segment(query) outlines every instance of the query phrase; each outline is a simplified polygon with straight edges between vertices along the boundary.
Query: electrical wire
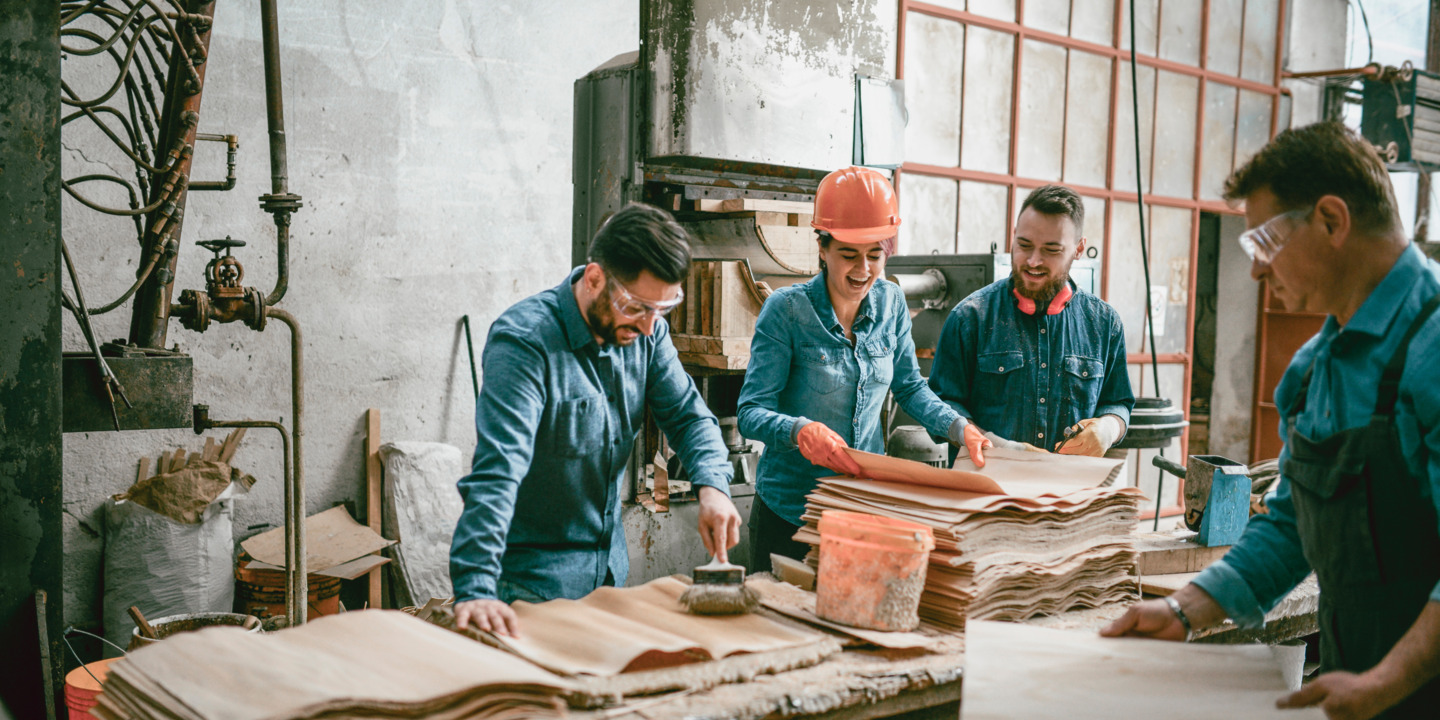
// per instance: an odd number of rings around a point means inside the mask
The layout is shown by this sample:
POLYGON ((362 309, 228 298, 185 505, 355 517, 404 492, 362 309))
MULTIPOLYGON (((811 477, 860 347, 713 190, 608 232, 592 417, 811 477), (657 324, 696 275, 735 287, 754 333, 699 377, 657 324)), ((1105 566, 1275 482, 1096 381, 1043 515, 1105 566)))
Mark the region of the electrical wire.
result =
POLYGON ((1373 37, 1367 15, 1364 7, 1363 0, 1353 0, 1354 4, 1358 7, 1366 35, 1368 52, 1366 64, 1374 62, 1374 46, 1373 37))
MULTIPOLYGON (((1135 0, 1130 0, 1129 20, 1131 40, 1130 59, 1132 86, 1132 103, 1134 123, 1137 204, 1139 215, 1140 243, 1144 278, 1146 315, 1144 323, 1148 330, 1152 370, 1156 397, 1160 397, 1160 387, 1158 371, 1158 358, 1153 317, 1151 277, 1146 225, 1141 147, 1138 78, 1138 41, 1136 33, 1136 15, 1135 0)), ((1163 501, 1162 492, 1165 472, 1157 468, 1157 495, 1153 529, 1157 530, 1163 501)), ((1163 458, 1166 450, 1161 447, 1158 454, 1163 458)))

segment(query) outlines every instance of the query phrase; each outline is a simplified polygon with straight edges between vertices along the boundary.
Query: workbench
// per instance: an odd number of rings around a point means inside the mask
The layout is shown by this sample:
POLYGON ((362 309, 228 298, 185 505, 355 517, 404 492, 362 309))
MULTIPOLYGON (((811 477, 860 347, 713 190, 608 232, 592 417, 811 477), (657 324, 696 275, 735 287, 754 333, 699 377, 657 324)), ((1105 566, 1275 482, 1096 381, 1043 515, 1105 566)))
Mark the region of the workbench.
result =
MULTIPOLYGON (((772 675, 762 675, 747 683, 729 684, 702 691, 633 698, 623 705, 599 711, 571 713, 582 720, 638 719, 651 720, 718 718, 818 717, 851 720, 901 716, 909 720, 959 717, 965 640, 961 636, 943 635, 931 651, 911 651, 850 648, 815 666, 772 675)), ((1268 614, 1266 628, 1258 631, 1241 630, 1228 622, 1201 633, 1195 642, 1278 644, 1317 632, 1318 587, 1312 575, 1268 614)), ((1123 614, 1129 604, 1112 605, 1031 619, 1028 623, 1047 627, 1093 633, 1123 614)), ((716 662, 744 663, 744 655, 716 662)))

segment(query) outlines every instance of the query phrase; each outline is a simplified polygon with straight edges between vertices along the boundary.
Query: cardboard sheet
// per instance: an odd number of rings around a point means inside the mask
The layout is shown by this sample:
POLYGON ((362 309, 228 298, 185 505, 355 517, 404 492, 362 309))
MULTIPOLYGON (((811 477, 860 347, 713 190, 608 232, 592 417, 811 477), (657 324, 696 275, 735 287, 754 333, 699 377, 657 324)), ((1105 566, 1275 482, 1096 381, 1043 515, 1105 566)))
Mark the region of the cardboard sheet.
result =
POLYGON ((911 460, 870 453, 846 447, 846 453, 861 467, 861 478, 929 486, 989 495, 1004 493, 999 484, 989 477, 978 472, 939 468, 911 460))
POLYGON ((1016 718, 1066 718, 1070 720, 1111 720, 1115 718, 1162 718, 1180 720, 1223 718, 1230 720, 1320 720, 1325 714, 1317 708, 1298 710, 1276 710, 1274 701, 1289 693, 1273 651, 1265 646, 1192 644, 1132 638, 1103 638, 1092 632, 1059 630, 1007 623, 973 621, 968 624, 961 720, 993 720, 1016 718))
POLYGON ((721 658, 737 654, 794 648, 824 639, 824 635, 779 623, 760 615, 700 616, 687 613, 677 600, 688 584, 671 576, 630 588, 603 587, 579 600, 554 600, 542 603, 517 602, 512 605, 521 624, 521 638, 496 637, 500 644, 537 664, 563 674, 605 676, 721 658))
POLYGON ((234 627, 217 627, 176 636, 134 652, 112 665, 97 715, 114 720, 160 717, 212 720, 281 720, 343 716, 413 718, 504 717, 558 717, 564 710, 557 698, 570 687, 565 680, 507 654, 398 612, 370 610, 322 617, 300 627, 266 635, 248 633, 234 627))
POLYGON ((986 465, 982 470, 971 462, 967 453, 958 453, 953 468, 957 472, 982 473, 1004 487, 1006 493, 1012 496, 1031 497, 1047 494, 1064 494, 1081 488, 1096 487, 1116 479, 1123 468, 1125 460, 997 448, 985 452, 986 465))
MULTIPOLYGON (((306 567, 308 572, 316 572, 348 562, 390 546, 395 542, 387 540, 354 520, 341 505, 305 518, 306 540, 306 567)), ((256 560, 283 568, 286 564, 284 527, 280 527, 261 533, 241 542, 242 548, 256 560)))

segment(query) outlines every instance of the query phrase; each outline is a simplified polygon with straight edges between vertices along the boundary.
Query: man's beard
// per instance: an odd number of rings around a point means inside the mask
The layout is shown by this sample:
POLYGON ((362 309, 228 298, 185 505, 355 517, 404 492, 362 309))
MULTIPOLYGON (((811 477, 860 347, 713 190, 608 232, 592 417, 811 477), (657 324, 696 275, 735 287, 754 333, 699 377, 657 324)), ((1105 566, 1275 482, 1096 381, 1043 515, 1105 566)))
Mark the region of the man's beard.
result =
POLYGON ((634 342, 634 338, 628 341, 621 341, 618 337, 617 331, 621 328, 634 331, 638 336, 641 330, 635 325, 616 325, 610 289, 607 285, 590 305, 586 312, 586 320, 592 333, 600 338, 605 345, 625 346, 634 342))
POLYGON ((1022 297, 1034 301, 1038 304, 1049 302, 1055 296, 1068 280, 1068 266, 1052 277, 1037 291, 1032 292, 1027 289, 1024 276, 1021 270, 1012 267, 1012 287, 1022 297))

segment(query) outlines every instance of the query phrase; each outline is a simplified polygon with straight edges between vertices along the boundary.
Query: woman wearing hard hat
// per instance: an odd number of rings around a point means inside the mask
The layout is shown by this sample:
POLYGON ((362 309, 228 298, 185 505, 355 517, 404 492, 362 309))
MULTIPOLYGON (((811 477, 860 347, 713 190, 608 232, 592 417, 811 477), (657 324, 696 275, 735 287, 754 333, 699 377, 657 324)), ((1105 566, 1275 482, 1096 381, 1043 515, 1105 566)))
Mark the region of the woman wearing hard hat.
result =
POLYGON ((851 167, 829 173, 818 186, 812 227, 816 228, 821 273, 812 280, 778 290, 765 303, 758 318, 747 371, 738 402, 739 429, 744 436, 764 442, 766 449, 758 468, 757 500, 750 516, 751 553, 758 564, 765 568, 770 552, 802 560, 809 546, 793 540, 805 507, 805 497, 816 487, 818 477, 859 473, 860 467, 843 451, 848 446, 875 453, 884 451, 880 413, 888 390, 893 392, 900 406, 931 433, 972 449, 972 457, 988 440, 931 391, 919 373, 906 299, 899 287, 883 278, 886 259, 894 252, 899 218, 895 192, 886 177, 869 168, 851 167))

